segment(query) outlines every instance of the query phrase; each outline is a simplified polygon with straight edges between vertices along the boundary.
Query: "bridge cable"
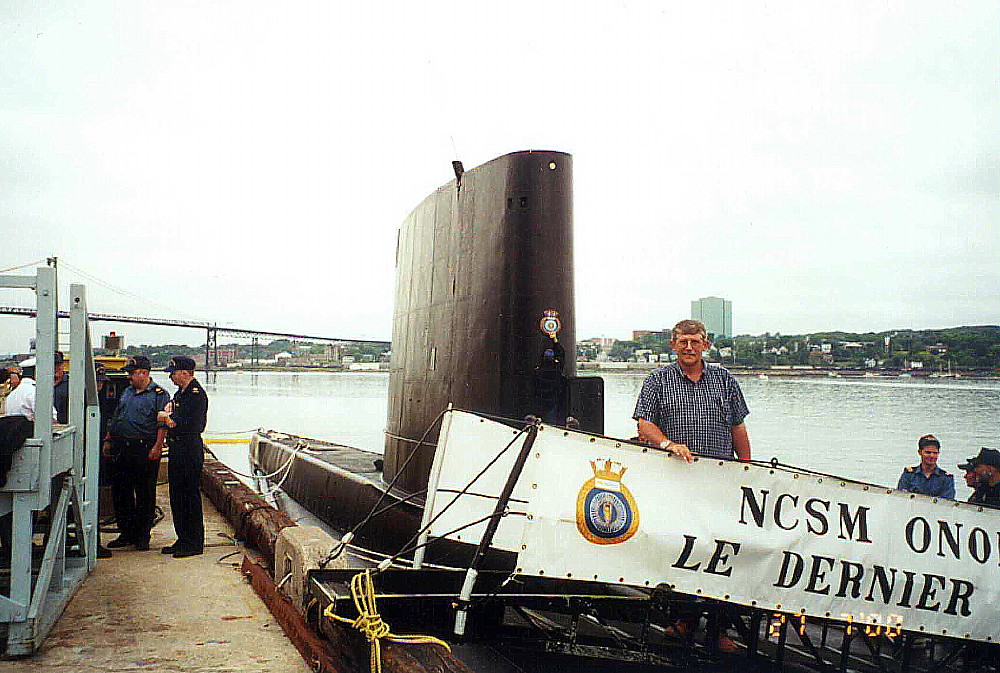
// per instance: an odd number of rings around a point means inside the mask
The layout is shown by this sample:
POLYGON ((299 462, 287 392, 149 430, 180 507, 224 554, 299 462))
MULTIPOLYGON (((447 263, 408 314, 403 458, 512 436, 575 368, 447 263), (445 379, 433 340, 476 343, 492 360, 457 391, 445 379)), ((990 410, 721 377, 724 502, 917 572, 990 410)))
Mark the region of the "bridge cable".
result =
POLYGON ((0 273, 4 273, 25 268, 32 266, 36 266, 47 263, 45 259, 41 259, 36 261, 21 265, 12 267, 5 269, 0 269, 0 273))
POLYGON ((118 287, 107 282, 60 258, 60 266, 65 267, 91 281, 123 296, 167 311, 172 314, 178 315, 182 315, 195 320, 200 320, 200 318, 178 310, 176 308, 147 299, 137 294, 118 287))

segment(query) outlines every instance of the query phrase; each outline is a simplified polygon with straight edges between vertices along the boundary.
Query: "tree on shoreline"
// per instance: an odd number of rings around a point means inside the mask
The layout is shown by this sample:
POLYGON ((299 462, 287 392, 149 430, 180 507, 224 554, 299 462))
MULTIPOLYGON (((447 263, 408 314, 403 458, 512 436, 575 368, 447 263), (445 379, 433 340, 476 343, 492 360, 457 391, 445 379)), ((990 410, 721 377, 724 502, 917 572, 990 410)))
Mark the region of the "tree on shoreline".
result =
MULTIPOLYGON (((750 367, 819 365, 863 369, 909 369, 915 362, 925 371, 989 371, 1000 370, 1000 326, 964 326, 954 328, 927 330, 892 330, 879 332, 855 333, 837 331, 795 335, 772 334, 719 337, 707 359, 723 364, 750 367)), ((645 349, 655 354, 670 353, 669 339, 651 336, 632 341, 617 341, 609 353, 612 359, 624 361, 633 358, 636 350, 645 349)))

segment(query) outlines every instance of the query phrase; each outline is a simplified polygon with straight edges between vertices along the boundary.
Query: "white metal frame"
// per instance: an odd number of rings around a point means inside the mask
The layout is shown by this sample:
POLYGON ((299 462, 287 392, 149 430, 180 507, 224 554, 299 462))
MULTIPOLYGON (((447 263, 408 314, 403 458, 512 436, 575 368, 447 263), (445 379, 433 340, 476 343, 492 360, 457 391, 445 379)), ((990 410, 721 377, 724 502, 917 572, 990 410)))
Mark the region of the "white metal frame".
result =
POLYGON ((0 515, 11 514, 12 552, 9 586, 0 585, 0 637, 6 629, 6 639, 0 639, 0 650, 8 656, 26 656, 37 650, 75 592, 96 564, 100 418, 84 285, 71 285, 69 354, 74 371, 70 377, 69 425, 56 425, 52 422, 54 355, 58 347, 57 269, 45 267, 37 269, 36 276, 0 276, 0 287, 33 290, 36 298, 36 413, 33 436, 15 452, 5 487, 0 488, 0 515), (50 525, 40 563, 33 562, 34 524, 38 512, 48 508, 50 525))

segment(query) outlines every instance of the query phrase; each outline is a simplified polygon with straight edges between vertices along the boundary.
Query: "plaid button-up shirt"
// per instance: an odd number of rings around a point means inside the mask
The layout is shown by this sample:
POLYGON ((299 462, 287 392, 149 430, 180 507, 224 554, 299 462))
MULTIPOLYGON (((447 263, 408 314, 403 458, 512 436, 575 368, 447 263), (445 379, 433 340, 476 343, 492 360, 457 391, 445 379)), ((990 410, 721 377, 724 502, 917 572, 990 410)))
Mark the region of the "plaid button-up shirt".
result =
POLYGON ((732 427, 741 424, 749 413, 747 405, 739 385, 734 376, 723 367, 705 363, 701 378, 695 383, 686 375, 676 362, 651 373, 645 380, 632 418, 647 420, 655 424, 671 441, 687 445, 693 452, 708 456, 730 458, 734 457, 732 427))

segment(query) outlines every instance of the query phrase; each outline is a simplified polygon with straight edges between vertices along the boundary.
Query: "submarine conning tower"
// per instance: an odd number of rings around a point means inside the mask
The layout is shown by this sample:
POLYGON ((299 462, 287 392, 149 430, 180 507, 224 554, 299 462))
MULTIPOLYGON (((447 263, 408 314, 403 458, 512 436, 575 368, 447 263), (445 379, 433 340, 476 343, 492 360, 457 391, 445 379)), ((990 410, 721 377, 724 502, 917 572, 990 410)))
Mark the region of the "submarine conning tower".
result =
POLYGON ((402 491, 415 492, 425 489, 437 438, 437 426, 418 449, 418 441, 449 402, 460 408, 519 420, 531 413, 549 420, 574 416, 584 431, 603 432, 603 381, 596 377, 576 378, 573 243, 572 155, 556 151, 523 151, 504 155, 465 172, 456 164, 456 178, 430 195, 411 212, 397 232, 395 303, 384 466, 384 480, 393 480, 412 451, 419 451, 396 483, 402 491), (544 331, 559 327, 554 339, 544 331))

